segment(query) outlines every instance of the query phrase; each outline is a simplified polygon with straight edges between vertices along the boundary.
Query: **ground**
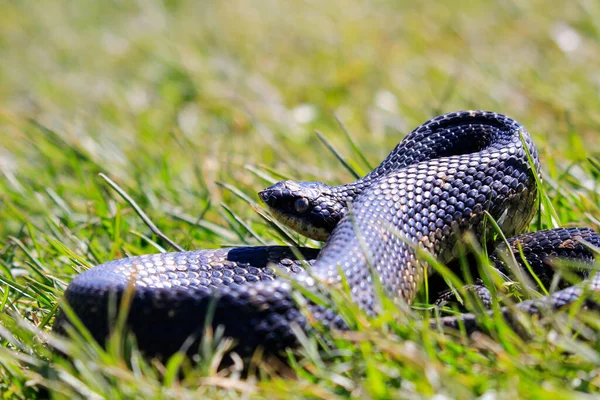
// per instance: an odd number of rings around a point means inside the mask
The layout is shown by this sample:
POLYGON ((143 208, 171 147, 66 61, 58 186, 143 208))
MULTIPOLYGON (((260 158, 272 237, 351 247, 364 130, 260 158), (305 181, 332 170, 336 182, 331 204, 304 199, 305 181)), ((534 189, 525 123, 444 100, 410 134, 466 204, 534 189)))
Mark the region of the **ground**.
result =
POLYGON ((124 256, 170 249, 167 243, 152 233, 129 204, 98 174, 102 173, 117 183, 167 236, 186 249, 211 248, 233 244, 285 243, 318 244, 277 229, 252 208, 259 190, 282 178, 344 183, 376 166, 411 129, 437 114, 464 109, 489 109, 517 118, 533 135, 543 160, 543 193, 549 200, 530 225, 530 231, 555 226, 580 225, 600 230, 600 3, 584 0, 560 3, 549 1, 450 1, 438 2, 380 1, 190 1, 34 2, 0 2, 0 77, 0 296, 3 313, 0 317, 0 389, 6 398, 58 397, 159 398, 211 397, 416 398, 574 397, 598 392, 600 384, 600 318, 575 308, 546 324, 532 324, 526 341, 498 321, 491 321, 490 334, 470 338, 437 332, 420 323, 424 310, 400 311, 391 303, 382 316, 371 320, 340 298, 355 329, 352 333, 324 333, 329 345, 310 338, 282 364, 261 362, 259 356, 244 374, 240 363, 220 367, 223 342, 206 343, 200 358, 190 361, 176 357, 164 363, 141 358, 130 341, 117 338, 106 352, 84 338, 63 339, 48 334, 63 291, 73 275, 97 263, 124 256))

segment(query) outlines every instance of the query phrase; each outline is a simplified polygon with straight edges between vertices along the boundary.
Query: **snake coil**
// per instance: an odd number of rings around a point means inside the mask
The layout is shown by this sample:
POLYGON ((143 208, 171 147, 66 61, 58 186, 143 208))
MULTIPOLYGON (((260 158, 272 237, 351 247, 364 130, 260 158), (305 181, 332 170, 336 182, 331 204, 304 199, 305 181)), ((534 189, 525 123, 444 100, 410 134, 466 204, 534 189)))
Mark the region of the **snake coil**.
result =
MULTIPOLYGON (((223 325, 225 335, 237 339, 241 351, 250 351, 258 346, 274 351, 296 344, 294 325, 306 330, 310 328, 306 315, 299 310, 289 281, 278 278, 277 270, 291 275, 300 284, 316 291, 317 284, 340 285, 343 276, 350 288, 352 300, 373 315, 379 308, 373 280, 378 279, 386 294, 398 301, 413 302, 427 266, 414 249, 427 250, 444 264, 454 259, 460 232, 471 231, 478 235, 484 234, 486 213, 496 220, 507 237, 523 231, 534 216, 537 193, 535 181, 540 169, 537 151, 528 132, 517 122, 501 114, 481 111, 461 111, 437 117, 421 125, 408 135, 377 168, 361 179, 347 185, 331 186, 316 182, 280 182, 258 194, 273 215, 283 223, 314 239, 327 241, 321 250, 302 248, 297 251, 280 245, 144 255, 108 262, 77 275, 65 291, 66 301, 97 340, 103 342, 110 333, 115 308, 132 281, 133 291, 126 325, 136 334, 139 348, 150 354, 169 355, 179 350, 189 337, 200 339, 208 317, 214 326, 223 325), (297 255, 310 261, 310 274, 306 273, 297 255)), ((600 239, 592 230, 575 228, 544 231, 518 236, 510 240, 513 252, 519 244, 535 270, 547 273, 547 261, 554 257, 574 258, 591 263, 593 256, 580 239, 599 247, 600 239)), ((523 302, 518 307, 529 313, 538 312, 542 304, 556 309, 582 296, 584 285, 568 287, 541 300, 523 302)), ((307 302, 311 317, 332 328, 345 329, 344 320, 332 310, 307 302)), ((455 326, 460 322, 470 329, 476 329, 475 315, 466 314, 459 317, 446 317, 439 320, 442 325, 455 326)), ((62 333, 69 321, 62 312, 57 318, 53 329, 62 333)), ((600 288, 600 279, 595 277, 589 281, 593 290, 600 288)))

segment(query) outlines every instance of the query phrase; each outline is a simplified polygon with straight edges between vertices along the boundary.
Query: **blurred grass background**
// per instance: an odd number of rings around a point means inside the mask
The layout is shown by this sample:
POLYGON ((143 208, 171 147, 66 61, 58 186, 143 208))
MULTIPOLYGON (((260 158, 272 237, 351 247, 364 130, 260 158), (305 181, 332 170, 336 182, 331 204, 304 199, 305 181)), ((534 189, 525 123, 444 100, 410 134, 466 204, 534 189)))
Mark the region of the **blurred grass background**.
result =
MULTIPOLYGON (((336 118, 346 127, 371 166, 377 165, 406 133, 432 116, 462 109, 487 109, 510 115, 532 132, 541 153, 546 188, 563 225, 573 223, 600 228, 599 196, 600 110, 600 3, 588 0, 559 3, 548 1, 447 1, 441 2, 369 1, 159 1, 57 2, 10 1, 0 2, 0 194, 0 249, 5 327, 21 319, 46 330, 59 296, 72 275, 86 266, 118 257, 155 251, 162 244, 96 174, 103 172, 116 181, 134 198, 165 233, 186 248, 216 247, 226 244, 282 243, 282 237, 261 220, 247 203, 219 183, 231 186, 257 201, 256 192, 278 179, 320 180, 334 185, 353 179, 313 133, 317 130, 363 174, 370 168, 352 148, 336 118)), ((182 388, 201 386, 207 393, 236 396, 251 384, 252 393, 278 397, 294 394, 321 397, 340 395, 386 397, 386 386, 402 390, 395 395, 405 397, 442 393, 451 397, 497 392, 507 396, 547 393, 547 387, 593 392, 599 383, 596 375, 577 376, 578 385, 569 380, 561 363, 544 389, 544 374, 525 380, 518 368, 508 370, 508 378, 481 383, 477 376, 468 375, 458 388, 432 385, 430 378, 404 376, 402 363, 395 363, 395 374, 373 378, 374 365, 365 367, 368 385, 361 383, 365 373, 361 368, 344 370, 351 383, 332 380, 327 387, 315 376, 268 381, 269 386, 237 381, 229 386, 202 380, 216 371, 200 372, 182 388), (211 392, 213 385, 227 390, 211 392)), ((75 366, 47 361, 53 357, 21 337, 23 350, 0 332, 6 350, 0 354, 5 394, 24 397, 38 395, 34 383, 54 382, 57 395, 141 396, 121 386, 142 382, 117 360, 111 360, 121 371, 97 386, 75 366), (64 372, 91 391, 78 391, 64 372), (48 369, 33 378, 30 371, 42 364, 48 369), (25 354, 33 359, 24 362, 16 354, 25 354)), ((162 392, 160 372, 155 379, 144 374, 148 396, 183 396, 182 392, 162 392)), ((475 360, 476 369, 490 375, 497 365, 475 360)), ((451 376, 458 364, 435 367, 451 376)), ((582 370, 598 372, 600 362, 596 359, 582 370)))

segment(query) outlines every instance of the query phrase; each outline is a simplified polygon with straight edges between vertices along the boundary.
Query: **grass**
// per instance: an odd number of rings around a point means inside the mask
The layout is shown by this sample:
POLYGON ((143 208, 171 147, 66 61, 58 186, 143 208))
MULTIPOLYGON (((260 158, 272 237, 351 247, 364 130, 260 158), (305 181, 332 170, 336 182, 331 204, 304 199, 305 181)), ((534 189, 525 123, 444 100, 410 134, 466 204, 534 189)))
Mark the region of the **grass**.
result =
MULTIPOLYGON (((103 173, 119 185, 166 236, 185 249, 212 248, 230 244, 291 243, 317 245, 265 220, 255 192, 280 179, 318 180, 333 184, 346 183, 378 163, 408 131, 433 116, 458 109, 489 109, 513 116, 532 132, 543 160, 545 192, 561 226, 576 224, 600 229, 600 82, 600 8, 595 2, 579 0, 562 4, 543 0, 498 2, 485 1, 424 3, 380 1, 230 2, 173 0, 77 3, 58 0, 53 2, 2 2, 0 33, 0 305, 0 390, 4 398, 69 397, 112 398, 258 397, 367 398, 502 398, 591 397, 600 390, 600 344, 598 315, 573 308, 542 324, 530 323, 528 340, 523 340, 498 320, 489 321, 490 333, 471 339, 431 330, 421 322, 422 310, 401 310, 389 303, 381 316, 370 320, 350 304, 342 292, 334 300, 355 330, 323 334, 328 342, 304 337, 302 346, 285 363, 261 362, 259 357, 243 368, 240 359, 228 366, 219 365, 225 345, 217 333, 204 342, 200 357, 190 361, 177 356, 164 363, 143 359, 127 339, 104 350, 82 338, 65 339, 48 334, 59 299, 72 276, 89 267, 114 258, 171 249, 168 243, 154 234, 99 174, 103 173), (55 347, 72 356, 72 362, 55 351, 55 347)), ((531 224, 532 231, 550 226, 554 220, 544 211, 531 224)))

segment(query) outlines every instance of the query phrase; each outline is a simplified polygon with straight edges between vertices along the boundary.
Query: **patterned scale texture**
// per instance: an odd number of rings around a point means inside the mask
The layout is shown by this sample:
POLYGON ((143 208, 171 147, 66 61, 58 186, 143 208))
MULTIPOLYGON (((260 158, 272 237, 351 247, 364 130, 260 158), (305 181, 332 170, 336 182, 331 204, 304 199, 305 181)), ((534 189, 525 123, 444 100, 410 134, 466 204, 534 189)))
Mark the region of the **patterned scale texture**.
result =
MULTIPOLYGON (((585 279, 581 283, 571 286, 563 282, 563 289, 544 297, 525 301, 516 304, 514 308, 519 311, 529 314, 539 314, 545 312, 551 312, 579 300, 586 291, 592 296, 586 296, 583 305, 587 308, 598 309, 598 302, 600 291, 600 273, 591 274, 594 260, 594 253, 588 246, 600 249, 600 236, 591 229, 574 227, 539 231, 516 236, 508 240, 510 249, 522 270, 527 271, 524 264, 523 257, 541 282, 547 287, 551 283, 555 270, 554 265, 557 260, 563 260, 576 261, 580 268, 570 271, 585 279)), ((432 326, 443 326, 457 329, 461 326, 468 333, 476 331, 480 328, 477 324, 477 317, 473 314, 463 314, 457 317, 445 317, 431 321, 432 326)), ((491 258, 499 270, 507 275, 511 273, 500 255, 507 250, 503 245, 491 258)), ((509 324, 519 329, 518 319, 514 318, 513 310, 509 307, 502 307, 501 313, 509 324)), ((492 301, 484 295, 483 303, 492 301)))
MULTIPOLYGON (((373 279, 378 279, 387 295, 401 302, 412 302, 422 281, 426 264, 416 256, 415 247, 429 251, 443 263, 455 259, 458 234, 466 230, 482 235, 485 210, 497 221, 506 235, 512 235, 523 230, 534 215, 537 194, 534 176, 540 172, 537 151, 527 131, 511 118, 492 112, 463 111, 434 118, 411 132, 375 170, 356 182, 336 187, 314 182, 281 182, 259 194, 275 216, 295 229, 328 240, 322 250, 266 246, 147 255, 109 262, 90 269, 75 278, 64 293, 67 302, 98 341, 103 342, 110 332, 121 299, 128 290, 133 290, 127 324, 136 336, 140 349, 149 354, 167 356, 179 350, 185 342, 190 352, 195 350, 208 322, 214 327, 223 325, 226 335, 236 339, 240 353, 250 352, 258 346, 273 353, 297 343, 293 326, 311 330, 306 315, 299 310, 289 279, 277 279, 280 274, 288 275, 299 284, 311 290, 322 290, 322 284, 339 286, 343 275, 350 286, 352 300, 372 315, 378 311, 373 279), (295 215, 290 207, 296 193, 313 207, 301 216, 295 215), (309 260, 309 275, 297 257, 309 260), (528 161, 524 144, 531 157, 528 161)), ((580 231, 541 232, 513 238, 525 247, 527 259, 544 266, 548 257, 567 249, 567 257, 585 255, 591 261, 590 253, 578 247, 580 231)), ((333 328, 346 328, 343 320, 333 311, 307 301, 311 318, 333 328)), ((564 305, 582 293, 572 286, 550 296, 546 302, 564 305)), ((69 321, 61 312, 53 328, 63 333, 69 321)), ((443 319, 442 325, 456 326, 459 317, 443 319)), ((521 307, 529 312, 536 312, 537 308, 527 303, 521 307)), ((468 322, 472 316, 461 316, 459 321, 468 322)), ((591 231, 586 231, 592 239, 598 237, 591 231)))

